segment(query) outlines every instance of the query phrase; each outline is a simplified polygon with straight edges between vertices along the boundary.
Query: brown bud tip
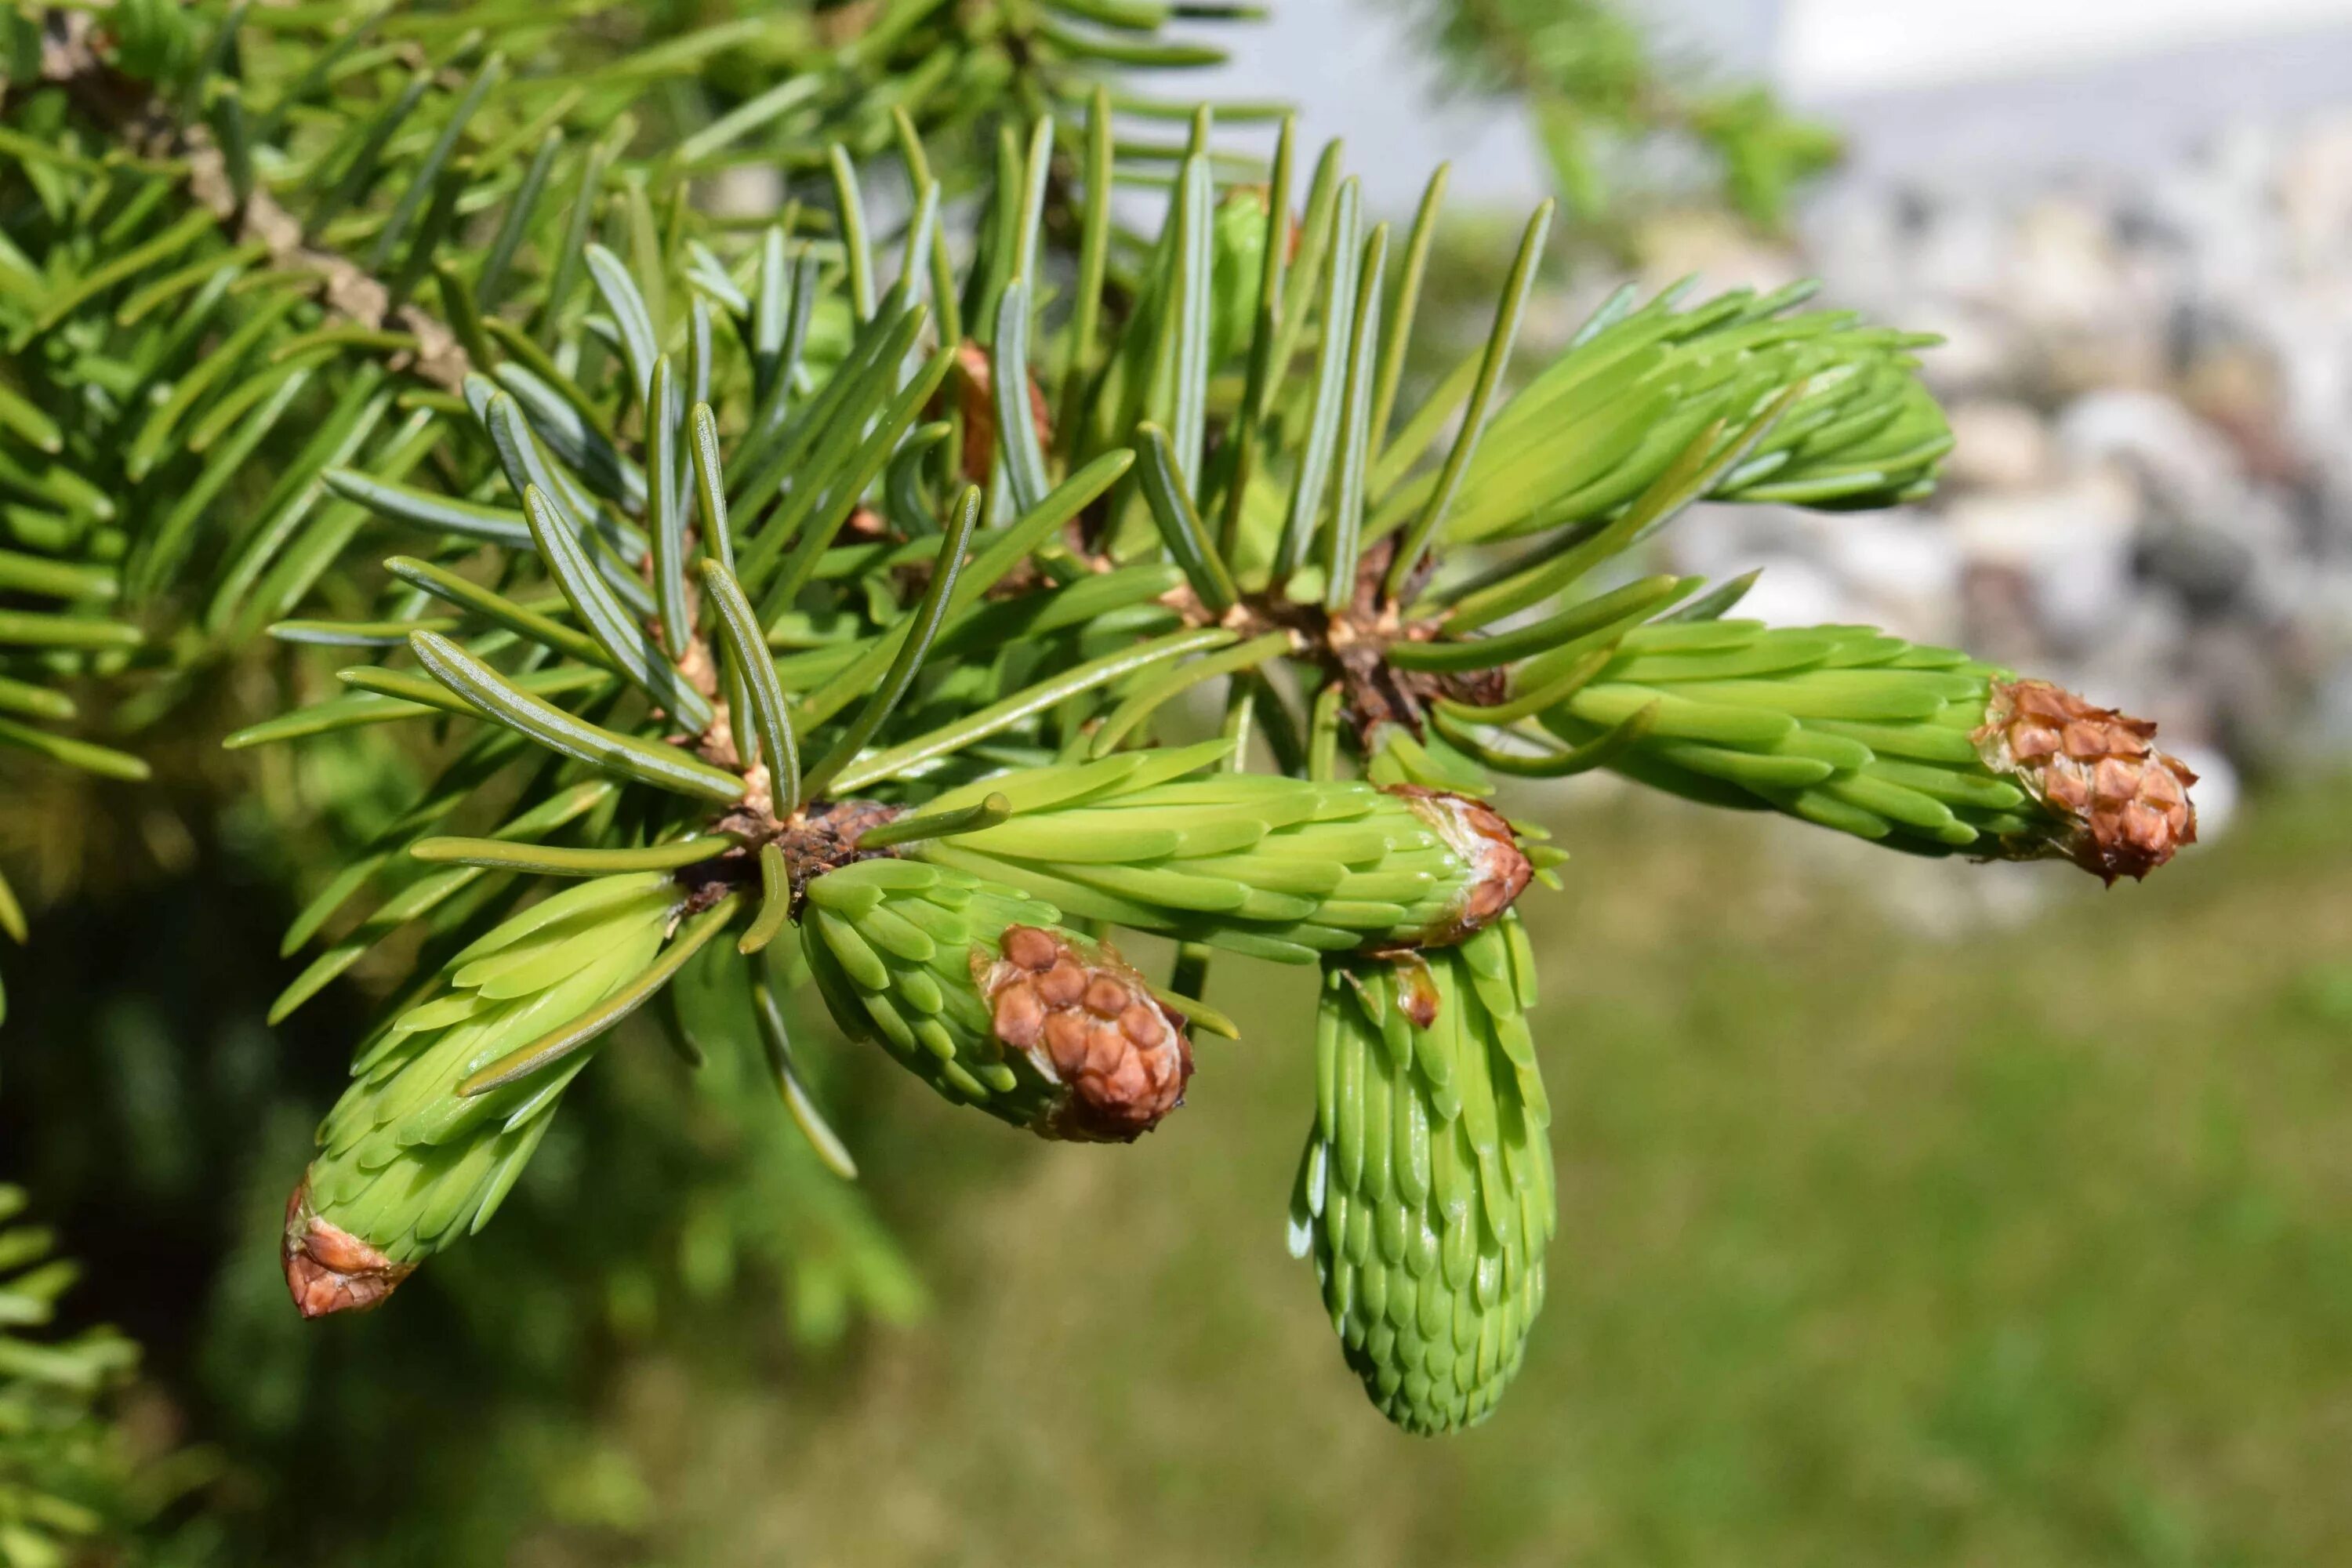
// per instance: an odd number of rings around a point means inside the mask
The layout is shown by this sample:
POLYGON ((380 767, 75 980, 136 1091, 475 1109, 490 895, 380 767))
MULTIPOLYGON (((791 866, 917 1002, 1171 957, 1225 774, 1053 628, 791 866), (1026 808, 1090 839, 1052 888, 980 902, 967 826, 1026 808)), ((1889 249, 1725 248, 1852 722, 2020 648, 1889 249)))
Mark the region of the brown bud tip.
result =
POLYGON ((285 1276, 296 1308, 306 1320, 338 1312, 367 1310, 381 1303, 414 1269, 414 1264, 395 1263, 374 1247, 316 1215, 310 1205, 306 1180, 296 1187, 288 1200, 282 1250, 285 1276))
POLYGON ((1394 961, 1396 1001, 1399 1008, 1416 1027, 1426 1031, 1434 1026, 1441 1011, 1442 994, 1429 963, 1417 952, 1400 954, 1394 961))
POLYGON ((2153 748, 2157 725, 2102 708, 2044 680, 1993 681, 1985 721, 1971 736, 1989 768, 2017 784, 2068 825, 2054 843, 2057 850, 2111 883, 2123 875, 2141 879, 2196 839, 2196 815, 2187 791, 2197 776, 2179 761, 2153 748))
MULTIPOLYGON (((968 341, 959 347, 956 361, 961 394, 959 405, 967 430, 962 461, 967 478, 976 483, 987 482, 996 434, 996 410, 992 383, 993 366, 988 349, 968 341)), ((1041 389, 1033 379, 1028 389, 1031 418, 1041 444, 1050 449, 1053 437, 1050 408, 1041 389)))
POLYGON ((1156 1001, 1148 984, 1107 945, 1090 948, 1049 929, 1014 924, 1003 933, 1000 959, 991 963, 975 955, 974 966, 1000 1042, 1026 1056, 1041 1075, 1068 1090, 1034 1126, 1043 1136, 1080 1141, 1133 1141, 1180 1104, 1193 1065, 1182 1018, 1156 1001))
POLYGON ((1506 913, 1532 879, 1533 869, 1507 822, 1491 808, 1472 797, 1415 785, 1386 785, 1386 792, 1401 798, 1463 859, 1468 869, 1468 884, 1451 910, 1408 943, 1387 945, 1391 948, 1456 946, 1506 913))

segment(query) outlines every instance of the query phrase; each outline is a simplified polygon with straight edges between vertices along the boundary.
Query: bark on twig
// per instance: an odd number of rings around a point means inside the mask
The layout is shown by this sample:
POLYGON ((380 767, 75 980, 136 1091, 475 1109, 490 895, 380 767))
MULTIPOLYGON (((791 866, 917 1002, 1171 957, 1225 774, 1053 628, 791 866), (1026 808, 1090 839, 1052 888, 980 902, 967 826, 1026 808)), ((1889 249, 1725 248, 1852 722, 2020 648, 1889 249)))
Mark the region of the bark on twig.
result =
POLYGON ((86 12, 52 11, 44 17, 40 80, 64 88, 84 110, 141 155, 179 162, 191 198, 213 216, 234 242, 261 244, 271 268, 313 275, 317 301, 333 321, 374 331, 397 330, 415 337, 419 347, 394 357, 391 364, 451 393, 458 392, 472 366, 450 327, 412 301, 394 305, 386 284, 348 256, 308 243, 299 220, 265 190, 257 187, 239 202, 222 150, 206 125, 180 122, 148 87, 113 68, 96 48, 97 21, 86 12))

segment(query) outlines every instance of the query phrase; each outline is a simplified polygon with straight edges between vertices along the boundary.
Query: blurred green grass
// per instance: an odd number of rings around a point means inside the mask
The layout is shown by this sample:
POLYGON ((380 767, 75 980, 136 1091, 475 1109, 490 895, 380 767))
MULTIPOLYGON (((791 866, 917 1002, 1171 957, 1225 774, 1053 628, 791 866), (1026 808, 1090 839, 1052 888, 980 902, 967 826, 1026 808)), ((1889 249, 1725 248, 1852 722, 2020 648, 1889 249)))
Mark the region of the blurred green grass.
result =
MULTIPOLYGON (((1488 1426, 1447 1441, 1406 1439, 1378 1419, 1339 1363, 1308 1270, 1282 1249, 1284 1203, 1311 1097, 1308 976, 1227 963, 1212 994, 1245 1024, 1244 1044, 1207 1043, 1186 1110, 1133 1150, 1030 1147, 905 1085, 861 1154, 930 1278, 938 1309, 919 1328, 873 1331, 829 1364, 677 1351, 643 1357, 623 1373, 601 1435, 647 1563, 830 1564, 2321 1564, 2352 1560, 2352 845, 2331 790, 2289 797, 2147 885, 2106 891, 2056 867, 2035 871, 2058 895, 2024 925, 1939 939, 1905 928, 1851 885, 1883 868, 1807 831, 1619 800, 1561 821, 1570 890, 1528 901, 1549 970, 1540 1025, 1563 1196, 1548 1303, 1519 1383, 1488 1426)), ((559 1529, 520 1548, 517 1563, 616 1560, 559 1529)), ((1932 890, 1983 872, 1903 862, 1902 875, 1932 890)))

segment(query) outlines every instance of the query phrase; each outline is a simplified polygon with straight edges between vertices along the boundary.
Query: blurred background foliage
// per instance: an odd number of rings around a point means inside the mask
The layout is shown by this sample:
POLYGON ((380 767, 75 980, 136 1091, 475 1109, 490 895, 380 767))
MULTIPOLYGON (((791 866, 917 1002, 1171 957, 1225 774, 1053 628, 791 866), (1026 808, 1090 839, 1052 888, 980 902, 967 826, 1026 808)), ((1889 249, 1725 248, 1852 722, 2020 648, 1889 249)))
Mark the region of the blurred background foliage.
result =
MULTIPOLYGON (((1461 1563, 2318 1563, 2352 1542, 2352 1500, 2339 1484, 2352 1383, 2352 849, 2326 783, 2274 788, 2227 847, 2126 898, 2072 889, 2018 925, 1931 932, 1889 919, 1805 830, 1610 795, 1571 812, 1549 794, 1521 801, 1575 848, 1569 899, 1529 906, 1550 999, 1538 1037, 1553 1080, 1562 1209, 1549 1322, 1503 1416, 1449 1445, 1418 1444, 1368 1418, 1278 1223, 1309 1080, 1305 973, 1213 991, 1249 1043, 1208 1047, 1183 1125, 1108 1161, 959 1118, 866 1051, 819 1053, 823 1094, 866 1173, 854 1189, 821 1171, 750 1056, 720 1053, 697 1076, 636 1030, 587 1079, 486 1246, 453 1251, 382 1314, 306 1326, 289 1310, 274 1259, 285 1187, 388 975, 364 966, 281 1029, 261 1021, 292 966, 268 959, 328 856, 366 842, 414 787, 417 757, 383 735, 225 760, 213 742, 275 700, 270 670, 234 661, 209 671, 150 745, 156 785, 89 784, 0 751, 0 856, 38 914, 37 946, 2 952, 12 1010, 0 1056, 0 1169, 83 1272, 58 1313, 65 1332, 111 1322, 144 1353, 108 1350, 60 1418, 89 1426, 72 1489, 92 1511, 54 1561, 395 1564, 1461 1563)), ((1838 140, 1759 91, 1656 57, 1625 16, 1580 0, 1415 0, 1465 91, 1524 100, 1584 243, 1611 244, 1643 192, 1695 179, 1758 229, 1773 229, 1838 140)), ((1427 312, 1480 335, 1508 245, 1465 222, 1432 260, 1427 312)), ((681 128, 763 92, 788 61, 732 53, 651 101, 681 128)), ((636 48, 724 7, 655 5, 584 54, 636 48)), ((856 5, 810 7, 811 39, 856 23, 856 5)))
POLYGON ((1709 63, 1660 51, 1637 16, 1605 0, 1383 0, 1404 14, 1443 60, 1456 91, 1523 102, 1547 163, 1568 208, 1592 237, 1622 239, 1626 204, 1711 195, 1759 229, 1780 232, 1801 186, 1836 164, 1843 144, 1834 128, 1791 111, 1769 91, 1750 82, 1726 79, 1709 63))

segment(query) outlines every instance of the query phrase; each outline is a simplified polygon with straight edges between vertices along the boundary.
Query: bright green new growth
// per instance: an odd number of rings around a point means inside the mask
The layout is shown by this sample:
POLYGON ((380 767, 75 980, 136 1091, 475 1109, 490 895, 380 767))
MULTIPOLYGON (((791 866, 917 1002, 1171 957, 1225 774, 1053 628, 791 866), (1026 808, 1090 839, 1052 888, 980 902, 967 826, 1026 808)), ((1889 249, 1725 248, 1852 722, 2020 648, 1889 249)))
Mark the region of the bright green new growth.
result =
POLYGON ((853 1035, 883 1046, 906 1068, 950 1101, 974 1105, 1015 1126, 1035 1129, 1047 1122, 1065 1097, 1060 1085, 1045 1075, 1027 1055, 998 1039, 973 962, 976 955, 983 968, 997 960, 1008 927, 1050 928, 1067 940, 1084 940, 1061 930, 1053 906, 950 869, 909 861, 883 859, 849 866, 811 881, 800 937, 812 976, 831 1014, 853 1035))
POLYGON ((1862 507, 1887 506, 1926 494, 1952 440, 1939 409, 1916 379, 1910 352, 1937 339, 1858 324, 1852 312, 1788 313, 1812 291, 1810 285, 1759 297, 1742 289, 1684 310, 1678 288, 1635 310, 1633 291, 1622 290, 1583 329, 1574 348, 1528 383, 1487 427, 1448 526, 1456 542, 1517 538, 1562 522, 1609 517, 1633 500, 1697 441, 1711 458, 1739 455, 1706 489, 1715 499, 1862 507), (1579 432, 1571 441, 1540 439, 1566 428, 1579 432))
POLYGON ((1859 627, 1768 629, 1755 623, 1703 621, 1640 627, 1543 717, 1554 733, 1589 747, 1641 715, 1643 733, 1612 751, 1607 764, 1648 784, 1710 804, 1773 808, 1843 831, 1924 853, 2011 858, 2068 858, 2105 878, 2143 877, 2196 836, 2189 769, 2151 747, 2155 726, 2088 703, 2046 682, 2022 680, 1950 650, 1916 646, 1859 627))
POLYGON ((1424 964, 1328 963, 1317 1026, 1318 1102, 1291 1205, 1290 1244, 1295 1256, 1311 1256, 1348 1362, 1381 1411, 1407 1431, 1434 1435, 1477 1423, 1490 1414, 1520 1365, 1526 1337, 1544 1300, 1546 1249, 1555 1221, 1549 1110, 1525 1014, 1536 1000, 1533 955, 1515 915, 1456 947, 1428 953, 1424 964))
POLYGON ((908 853, 1024 890, 1076 915, 1286 963, 1310 963, 1320 953, 1406 948, 1459 939, 1456 928, 1498 874, 1442 811, 1362 782, 1313 783, 1275 775, 1220 773, 1186 776, 1230 750, 1223 742, 1157 753, 1122 753, 1100 761, 993 778, 938 798, 924 813, 961 807, 984 790, 1004 795, 1013 806, 1011 820, 976 831, 924 841, 908 853))
POLYGON ((1990 684, 2007 674, 1952 650, 1912 645, 1865 627, 1769 628, 1750 620, 1649 625, 1628 634, 1590 683, 1543 715, 1544 725, 1565 741, 1585 742, 1655 703, 1647 733, 1606 765, 1644 783, 1711 804, 1777 809, 1831 827, 1927 853, 2041 854, 2061 824, 2014 782, 1993 773, 1972 737, 1986 722, 1990 684))
POLYGON ((808 894, 813 909, 801 921, 803 947, 813 976, 835 1017, 857 1035, 888 1047, 900 1062, 947 1099, 976 1105, 1017 1126, 1032 1126, 1054 1099, 1054 1088, 1018 1053, 1008 1055, 992 1035, 988 1005, 976 987, 971 960, 975 951, 992 960, 1006 928, 1015 924, 1053 925, 1059 918, 1053 907, 1003 888, 921 863, 886 860, 859 863, 812 881, 808 894))
POLYGON ((312 1218, 356 1238, 381 1258, 373 1269, 323 1258, 313 1279, 320 1311, 342 1294, 381 1293, 422 1258, 488 1224, 545 1133, 561 1094, 589 1059, 580 1051, 492 1092, 466 1096, 459 1086, 604 1004, 654 965, 680 906, 683 892, 667 873, 648 872, 584 881, 505 921, 453 956, 428 994, 392 1018, 356 1055, 353 1082, 320 1129, 319 1148, 289 1216, 289 1254, 319 1256, 312 1218))

